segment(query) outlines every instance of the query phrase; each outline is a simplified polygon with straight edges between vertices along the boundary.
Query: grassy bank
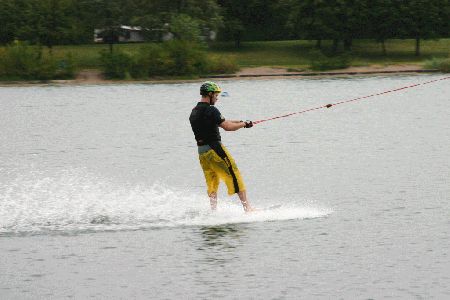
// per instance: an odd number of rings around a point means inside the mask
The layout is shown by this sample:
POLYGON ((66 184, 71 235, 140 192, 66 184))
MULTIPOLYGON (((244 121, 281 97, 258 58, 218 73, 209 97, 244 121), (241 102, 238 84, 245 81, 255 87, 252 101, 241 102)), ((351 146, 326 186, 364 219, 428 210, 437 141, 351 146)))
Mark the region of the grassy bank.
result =
MULTIPOLYGON (((315 48, 315 41, 295 41, 277 41, 243 42, 241 48, 236 49, 233 42, 212 44, 206 55, 213 58, 222 57, 235 61, 239 67, 275 66, 296 69, 311 69, 312 62, 316 61, 319 53, 315 48)), ((424 65, 428 61, 435 59, 442 59, 449 58, 450 48, 450 39, 421 41, 421 57, 414 56, 414 40, 390 40, 386 41, 387 56, 383 55, 380 43, 370 40, 354 40, 353 49, 345 55, 345 63, 352 66, 410 64, 417 64, 424 65)), ((108 51, 108 45, 94 45, 59 46, 53 47, 53 59, 59 60, 63 59, 69 55, 77 69, 99 69, 101 64, 100 54, 102 50, 108 51)), ((145 44, 116 44, 115 49, 130 55, 136 55, 145 44)), ((326 53, 331 47, 331 41, 322 41, 322 48, 326 53)), ((44 49, 43 55, 50 57, 48 49, 44 49)), ((340 66, 339 62, 331 62, 331 69, 335 64, 340 66)))
MULTIPOLYGON (((243 43, 242 49, 235 49, 231 43, 221 43, 215 44, 212 48, 212 53, 234 56, 239 66, 244 67, 271 66, 278 66, 296 68, 307 68, 312 60, 314 59, 316 54, 314 41, 270 41, 268 42, 251 42, 243 43)), ((350 57, 352 66, 362 66, 376 64, 386 65, 395 64, 415 64, 422 63, 431 58, 445 58, 449 57, 450 51, 450 39, 443 39, 436 41, 431 40, 422 42, 421 56, 417 57, 414 53, 414 40, 388 40, 386 43, 387 54, 385 57, 382 53, 381 45, 372 40, 355 40, 351 51, 347 55, 350 57)), ((331 48, 331 41, 322 41, 322 48, 326 51, 331 48)))
MULTIPOLYGON (((223 55, 233 57, 240 67, 274 66, 289 67, 308 67, 313 57, 314 41, 264 41, 260 42, 244 42, 239 50, 234 47, 234 43, 215 43, 209 51, 210 55, 223 55)), ((433 58, 445 58, 449 56, 450 50, 450 39, 435 40, 422 41, 422 55, 417 58, 414 54, 414 40, 388 40, 386 43, 387 55, 383 57, 380 44, 370 40, 354 40, 353 49, 350 54, 352 65, 357 66, 376 64, 387 64, 422 63, 427 60, 433 58)), ((109 49, 107 45, 81 45, 79 46, 58 46, 53 49, 54 56, 59 57, 65 57, 70 51, 75 62, 81 69, 86 68, 98 68, 100 64, 100 51, 109 49)), ((119 44, 114 47, 130 54, 136 53, 143 44, 119 44)), ((322 41, 323 49, 331 48, 331 41, 322 41)))

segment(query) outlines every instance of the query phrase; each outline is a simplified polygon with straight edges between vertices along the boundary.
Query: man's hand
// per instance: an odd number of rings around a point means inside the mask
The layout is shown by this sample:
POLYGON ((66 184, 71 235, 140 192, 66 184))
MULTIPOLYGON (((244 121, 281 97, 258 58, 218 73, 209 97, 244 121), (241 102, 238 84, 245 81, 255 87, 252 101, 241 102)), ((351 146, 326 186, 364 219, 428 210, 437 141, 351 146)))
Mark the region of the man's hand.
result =
POLYGON ((245 126, 245 128, 249 128, 253 127, 253 122, 248 120, 244 122, 245 124, 244 128, 245 126))

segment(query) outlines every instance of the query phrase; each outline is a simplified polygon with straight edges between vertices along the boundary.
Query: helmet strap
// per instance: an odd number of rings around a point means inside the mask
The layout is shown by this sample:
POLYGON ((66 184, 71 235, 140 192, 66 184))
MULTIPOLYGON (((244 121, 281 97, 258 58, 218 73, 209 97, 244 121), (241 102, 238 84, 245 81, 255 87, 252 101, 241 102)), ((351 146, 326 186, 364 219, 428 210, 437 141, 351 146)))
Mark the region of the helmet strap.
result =
POLYGON ((209 99, 209 103, 210 105, 214 105, 212 102, 212 97, 213 93, 212 95, 210 91, 208 94, 209 99))

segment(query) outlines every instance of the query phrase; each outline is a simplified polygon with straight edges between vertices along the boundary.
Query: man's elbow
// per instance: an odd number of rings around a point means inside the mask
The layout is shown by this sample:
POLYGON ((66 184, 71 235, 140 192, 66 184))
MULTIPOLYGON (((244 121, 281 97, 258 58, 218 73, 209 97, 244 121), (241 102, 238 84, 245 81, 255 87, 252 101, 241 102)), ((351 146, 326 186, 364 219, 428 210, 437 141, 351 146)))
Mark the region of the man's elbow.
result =
POLYGON ((224 122, 219 126, 226 131, 235 131, 236 129, 234 125, 233 127, 233 123, 225 122, 224 122))
POLYGON ((232 127, 227 125, 224 125, 220 127, 226 131, 233 131, 233 128, 232 127))

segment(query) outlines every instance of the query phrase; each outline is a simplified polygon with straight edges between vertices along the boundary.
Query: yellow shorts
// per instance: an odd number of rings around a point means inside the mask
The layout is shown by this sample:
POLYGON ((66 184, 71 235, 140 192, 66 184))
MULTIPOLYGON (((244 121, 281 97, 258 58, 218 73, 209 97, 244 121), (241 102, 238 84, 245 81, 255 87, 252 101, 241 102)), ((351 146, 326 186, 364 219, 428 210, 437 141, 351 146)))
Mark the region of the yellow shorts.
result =
POLYGON ((231 156, 225 146, 221 145, 217 152, 215 150, 211 149, 206 152, 199 155, 200 164, 203 170, 209 195, 214 192, 218 192, 219 182, 220 180, 224 181, 227 187, 229 196, 241 191, 245 191, 245 187, 240 173, 233 158, 231 156))

